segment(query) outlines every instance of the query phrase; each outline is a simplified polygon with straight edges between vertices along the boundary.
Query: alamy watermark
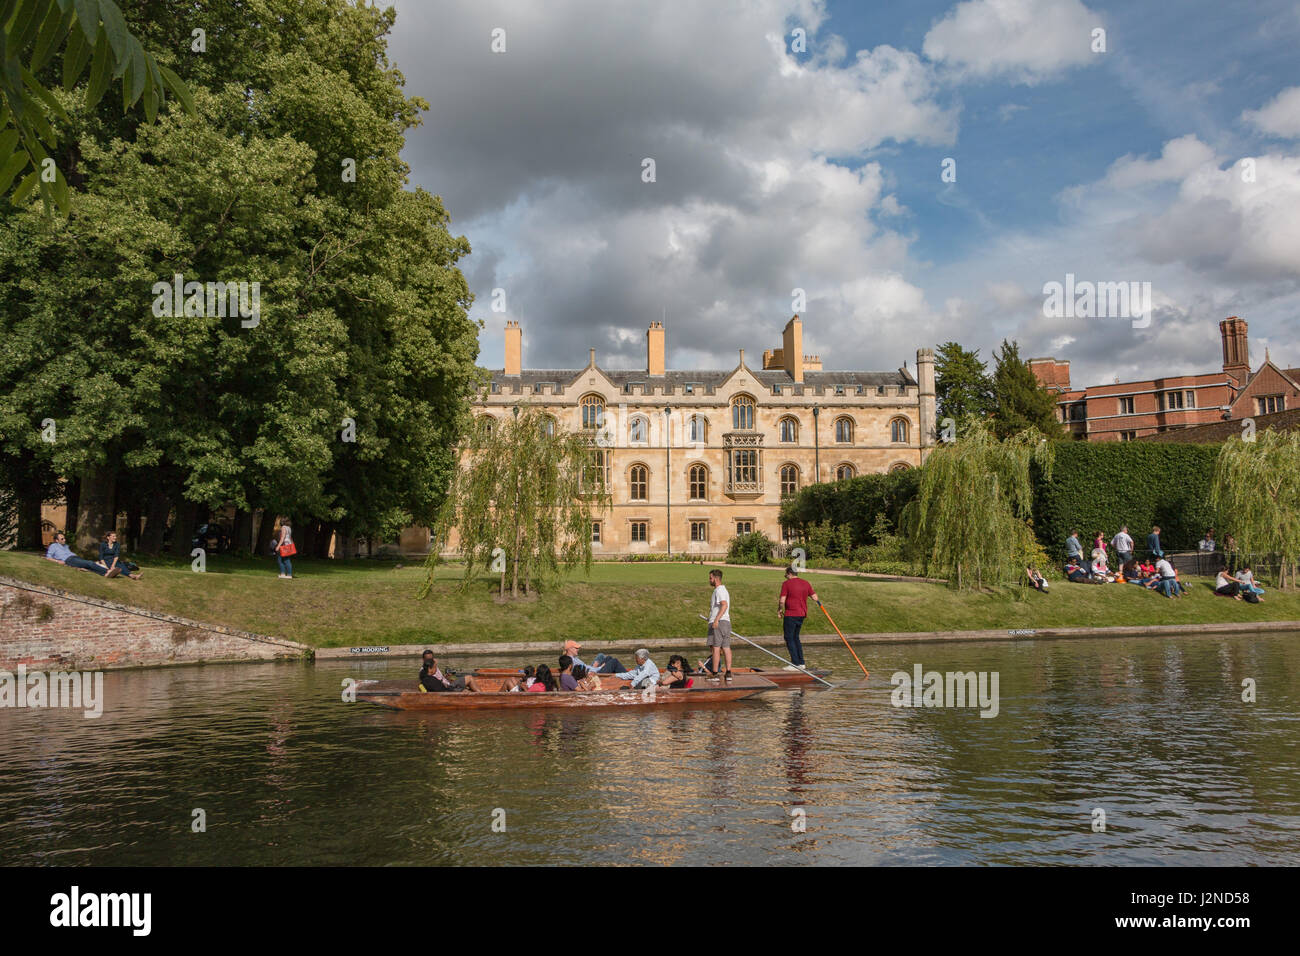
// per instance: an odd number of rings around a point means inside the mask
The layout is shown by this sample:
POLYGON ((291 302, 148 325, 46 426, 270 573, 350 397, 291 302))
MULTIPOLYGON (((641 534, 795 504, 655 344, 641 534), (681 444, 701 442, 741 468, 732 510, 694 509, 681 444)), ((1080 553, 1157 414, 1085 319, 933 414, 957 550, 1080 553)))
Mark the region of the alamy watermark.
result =
POLYGON ((103 672, 28 672, 25 665, 20 664, 15 672, 0 669, 0 708, 29 708, 33 709, 56 708, 82 709, 87 719, 101 718, 103 711, 103 672))
POLYGON ((1065 282, 1049 281, 1043 285, 1044 302, 1043 315, 1049 318, 1117 318, 1130 320, 1133 328, 1147 328, 1150 324, 1152 304, 1152 287, 1149 281, 1116 281, 1094 282, 1089 280, 1077 281, 1073 273, 1066 273, 1065 282))
POLYGON ((242 328, 254 328, 260 323, 260 281, 214 282, 184 281, 183 274, 175 273, 171 282, 159 281, 151 287, 155 298, 151 309, 155 317, 202 317, 221 318, 239 316, 242 328))
POLYGON ((995 718, 999 711, 999 672, 923 672, 922 664, 916 663, 912 675, 905 671, 897 671, 890 678, 895 688, 891 693, 891 703, 896 707, 980 707, 980 718, 995 718))

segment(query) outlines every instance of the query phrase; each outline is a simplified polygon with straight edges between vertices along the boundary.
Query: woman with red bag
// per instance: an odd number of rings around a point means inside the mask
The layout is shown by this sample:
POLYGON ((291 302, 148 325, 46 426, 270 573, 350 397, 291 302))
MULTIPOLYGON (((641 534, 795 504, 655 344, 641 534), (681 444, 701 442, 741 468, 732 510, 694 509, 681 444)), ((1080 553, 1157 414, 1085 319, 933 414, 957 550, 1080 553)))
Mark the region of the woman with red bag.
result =
POLYGON ((280 525, 275 548, 280 571, 279 575, 280 579, 293 579, 291 558, 296 552, 296 547, 292 540, 292 532, 288 516, 280 518, 280 525))

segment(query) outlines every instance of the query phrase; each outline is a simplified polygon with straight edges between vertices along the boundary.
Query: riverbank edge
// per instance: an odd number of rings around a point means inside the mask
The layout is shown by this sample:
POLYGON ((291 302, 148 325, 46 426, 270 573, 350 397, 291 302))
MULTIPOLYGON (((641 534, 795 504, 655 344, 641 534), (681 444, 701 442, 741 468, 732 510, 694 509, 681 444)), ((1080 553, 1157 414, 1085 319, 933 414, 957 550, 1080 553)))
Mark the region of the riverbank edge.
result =
MULTIPOLYGON (((967 641, 1108 638, 1218 634, 1230 636, 1263 633, 1300 631, 1300 621, 1236 622, 1184 625, 1150 625, 1137 627, 1062 627, 1036 629, 993 629, 966 631, 883 632, 845 634, 846 639, 855 644, 940 643, 967 641)), ((419 657, 423 650, 432 649, 436 654, 481 656, 535 652, 558 654, 560 642, 441 643, 317 648, 315 662, 419 657)), ((675 650, 685 647, 708 648, 704 636, 632 640, 584 641, 581 646, 584 659, 589 659, 597 652, 628 651, 643 647, 653 651, 675 650)), ((818 635, 802 636, 803 645, 841 645, 838 635, 818 635)), ((782 635, 757 635, 749 638, 760 645, 784 648, 782 635)), ((733 639, 733 649, 745 650, 745 642, 733 639)))

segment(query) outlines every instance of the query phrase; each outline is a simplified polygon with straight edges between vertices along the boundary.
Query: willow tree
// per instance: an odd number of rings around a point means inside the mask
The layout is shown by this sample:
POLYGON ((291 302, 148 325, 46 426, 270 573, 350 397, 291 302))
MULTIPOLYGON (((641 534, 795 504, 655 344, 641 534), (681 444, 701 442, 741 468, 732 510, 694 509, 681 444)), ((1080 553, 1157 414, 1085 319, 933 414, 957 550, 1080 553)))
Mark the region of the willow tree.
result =
POLYGON ((472 431, 460 466, 434 528, 435 539, 427 564, 427 576, 419 597, 428 595, 442 544, 455 529, 465 564, 462 590, 481 569, 500 574, 500 594, 504 597, 508 581, 512 598, 525 594, 543 578, 581 565, 588 571, 592 560, 591 532, 593 517, 609 508, 606 467, 608 452, 596 446, 588 435, 563 431, 552 418, 535 409, 522 406, 514 416, 498 420, 479 417, 472 431))
POLYGON ((922 556, 927 572, 938 572, 959 587, 974 588, 1014 581, 1037 550, 1029 522, 1032 504, 1030 463, 1035 460, 1049 476, 1054 458, 1052 447, 1036 429, 1027 429, 1000 442, 983 422, 975 419, 951 444, 942 444, 932 452, 922 469, 917 496, 909 506, 905 519, 915 551, 922 556))
POLYGON ((1211 505, 1218 516, 1216 524, 1231 530, 1240 551, 1247 554, 1276 556, 1279 560, 1279 588, 1296 588, 1297 567, 1300 562, 1300 432, 1283 432, 1267 429, 1252 436, 1252 441, 1235 436, 1224 443, 1217 459, 1211 487, 1211 505))

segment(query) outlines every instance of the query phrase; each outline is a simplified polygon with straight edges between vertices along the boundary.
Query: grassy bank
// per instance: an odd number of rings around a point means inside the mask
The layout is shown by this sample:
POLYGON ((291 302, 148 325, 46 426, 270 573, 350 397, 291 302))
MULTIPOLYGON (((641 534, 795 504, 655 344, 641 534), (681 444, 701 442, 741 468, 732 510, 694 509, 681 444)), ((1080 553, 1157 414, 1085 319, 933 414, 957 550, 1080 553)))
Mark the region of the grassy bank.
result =
MULTIPOLYGON (((662 563, 596 564, 589 578, 575 573, 564 585, 529 601, 498 604, 486 577, 460 592, 458 566, 441 567, 433 592, 421 602, 415 596, 425 571, 417 562, 397 568, 385 562, 295 561, 296 580, 278 580, 272 560, 211 559, 202 576, 180 562, 148 561, 143 581, 110 580, 45 561, 32 554, 0 551, 0 574, 179 616, 287 638, 320 647, 363 644, 580 639, 668 638, 702 633, 698 612, 707 611, 709 591, 705 567, 662 563)), ((1010 593, 960 593, 942 585, 862 579, 814 572, 807 575, 844 633, 1035 628, 1066 626, 1127 626, 1300 619, 1300 592, 1267 594, 1265 603, 1253 605, 1214 596, 1210 581, 1194 581, 1191 596, 1172 601, 1130 585, 1091 586, 1057 583, 1051 593, 1016 601, 1010 593)), ((727 568, 724 577, 734 600, 733 627, 744 635, 778 634, 781 627, 775 612, 780 570, 727 568)), ((809 633, 834 633, 815 610, 804 628, 809 633)))

